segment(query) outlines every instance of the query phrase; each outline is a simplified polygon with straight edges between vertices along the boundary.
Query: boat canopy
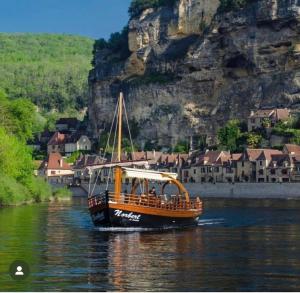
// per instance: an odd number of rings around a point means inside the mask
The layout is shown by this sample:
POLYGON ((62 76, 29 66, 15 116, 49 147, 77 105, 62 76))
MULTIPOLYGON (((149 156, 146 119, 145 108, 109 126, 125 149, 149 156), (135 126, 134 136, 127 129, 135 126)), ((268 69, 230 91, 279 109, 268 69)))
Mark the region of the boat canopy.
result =
POLYGON ((161 172, 150 170, 140 169, 128 168, 124 168, 123 166, 122 170, 125 172, 125 176, 128 178, 133 178, 146 179, 160 181, 164 181, 164 182, 177 179, 177 173, 161 172))

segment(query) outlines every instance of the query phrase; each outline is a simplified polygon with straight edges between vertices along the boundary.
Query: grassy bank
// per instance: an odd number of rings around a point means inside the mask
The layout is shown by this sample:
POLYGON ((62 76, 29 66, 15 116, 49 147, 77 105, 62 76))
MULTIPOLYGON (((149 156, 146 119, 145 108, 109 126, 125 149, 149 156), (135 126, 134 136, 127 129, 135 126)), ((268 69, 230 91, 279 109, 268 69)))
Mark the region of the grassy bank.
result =
POLYGON ((66 188, 52 189, 52 187, 41 178, 32 178, 29 182, 21 183, 14 179, 6 176, 7 175, 0 174, 0 207, 7 206, 15 206, 24 204, 45 202, 50 201, 56 201, 70 199, 72 195, 70 191, 66 188))

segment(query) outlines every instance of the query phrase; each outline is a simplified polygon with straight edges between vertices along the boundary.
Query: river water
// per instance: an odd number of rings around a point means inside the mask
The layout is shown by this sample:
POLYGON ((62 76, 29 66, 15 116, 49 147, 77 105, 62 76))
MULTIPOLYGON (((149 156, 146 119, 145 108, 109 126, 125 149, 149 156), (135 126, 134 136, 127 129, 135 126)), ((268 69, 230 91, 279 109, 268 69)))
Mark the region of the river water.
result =
POLYGON ((117 291, 228 291, 300 291, 300 201, 271 200, 206 200, 204 213, 197 228, 183 230, 155 231, 100 231, 93 227, 88 212, 85 199, 78 198, 69 203, 44 204, 0 209, 0 291, 102 291, 106 290, 117 291), (32 272, 26 281, 13 281, 7 273, 10 264, 16 259, 27 261, 32 272))

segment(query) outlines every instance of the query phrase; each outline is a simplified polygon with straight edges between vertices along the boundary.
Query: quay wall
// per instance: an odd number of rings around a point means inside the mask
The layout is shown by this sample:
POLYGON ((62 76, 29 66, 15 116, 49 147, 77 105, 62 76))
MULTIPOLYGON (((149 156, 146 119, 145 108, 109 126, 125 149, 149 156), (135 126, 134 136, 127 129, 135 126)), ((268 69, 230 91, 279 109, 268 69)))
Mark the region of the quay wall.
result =
MULTIPOLYGON (((251 198, 255 199, 264 198, 284 199, 295 198, 300 198, 300 183, 233 183, 235 184, 227 183, 218 183, 214 184, 210 183, 186 183, 185 186, 189 192, 192 197, 197 195, 203 198, 251 198)), ((101 186, 95 186, 94 194, 101 190, 105 190, 105 185, 101 186)), ((88 184, 82 184, 82 188, 88 192, 88 184)), ((176 193, 176 189, 169 189, 166 191, 176 193)), ((129 187, 124 185, 123 190, 127 189, 129 192, 129 187)), ((112 185, 109 190, 113 190, 112 185)), ((156 189, 159 190, 159 185, 156 189)))

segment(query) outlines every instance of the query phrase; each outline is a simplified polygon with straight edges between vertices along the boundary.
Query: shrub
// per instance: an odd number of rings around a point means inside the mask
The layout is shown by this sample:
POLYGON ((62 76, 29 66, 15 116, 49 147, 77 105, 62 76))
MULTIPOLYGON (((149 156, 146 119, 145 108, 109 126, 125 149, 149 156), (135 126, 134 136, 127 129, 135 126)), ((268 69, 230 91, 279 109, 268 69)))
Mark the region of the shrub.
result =
POLYGON ((164 6, 172 6, 178 1, 176 0, 133 0, 131 3, 131 4, 128 11, 131 18, 139 16, 143 11, 144 10, 150 8, 158 8, 164 6))
POLYGON ((57 189, 53 192, 53 196, 57 199, 62 198, 70 198, 72 195, 71 191, 66 187, 61 188, 57 189))
POLYGON ((97 52, 102 50, 104 49, 108 49, 112 51, 113 53, 118 54, 118 57, 114 57, 114 62, 122 61, 123 60, 127 59, 130 55, 129 47, 128 42, 128 33, 129 29, 126 25, 122 30, 121 32, 116 32, 111 34, 109 39, 107 42, 106 40, 102 38, 98 40, 95 41, 93 51, 94 58, 92 62, 93 65, 95 65, 95 57, 97 57, 97 52))

